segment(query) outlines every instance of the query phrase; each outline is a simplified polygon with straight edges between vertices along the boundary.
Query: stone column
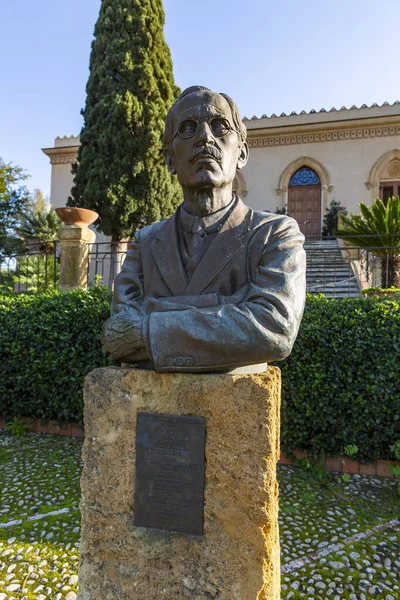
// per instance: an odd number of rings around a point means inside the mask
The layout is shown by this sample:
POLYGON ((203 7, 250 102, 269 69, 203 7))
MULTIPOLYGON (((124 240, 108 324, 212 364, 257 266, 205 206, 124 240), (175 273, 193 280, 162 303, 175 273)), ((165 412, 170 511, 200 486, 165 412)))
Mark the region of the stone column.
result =
POLYGON ((89 374, 85 383, 85 440, 83 452, 84 468, 81 481, 82 493, 81 510, 82 514, 81 563, 79 574, 79 600, 211 600, 276 600, 280 598, 280 568, 277 514, 278 506, 278 488, 276 480, 276 465, 279 455, 280 369, 272 367, 262 374, 164 374, 132 368, 99 368, 89 374), (206 418, 204 534, 199 537, 134 526, 136 412, 199 416, 206 418))
POLYGON ((82 225, 62 225, 58 231, 58 237, 60 244, 60 276, 59 287, 60 291, 68 291, 76 289, 80 287, 87 287, 87 274, 90 249, 96 238, 96 234, 86 226, 82 225))

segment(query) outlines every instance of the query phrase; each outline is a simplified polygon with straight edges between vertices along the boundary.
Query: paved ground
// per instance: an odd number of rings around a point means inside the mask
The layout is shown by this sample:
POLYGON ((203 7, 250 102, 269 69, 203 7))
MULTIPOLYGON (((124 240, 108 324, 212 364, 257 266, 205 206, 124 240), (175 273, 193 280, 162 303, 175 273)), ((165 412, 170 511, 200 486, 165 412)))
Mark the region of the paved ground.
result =
MULTIPOLYGON (((321 472, 310 473, 293 467, 281 466, 279 470, 281 502, 280 521, 282 556, 282 599, 301 599, 400 600, 400 501, 394 481, 353 475, 348 483, 338 477, 323 476, 321 472)), ((75 600, 77 591, 77 574, 79 558, 79 487, 81 442, 69 439, 31 434, 16 439, 0 432, 0 600, 75 600)))
POLYGON ((282 559, 282 599, 333 599, 368 600, 373 598, 389 600, 400 599, 400 499, 396 492, 396 483, 391 480, 357 475, 353 475, 347 484, 338 476, 329 476, 319 481, 303 471, 290 467, 279 467, 281 491, 280 514, 281 553, 282 559))

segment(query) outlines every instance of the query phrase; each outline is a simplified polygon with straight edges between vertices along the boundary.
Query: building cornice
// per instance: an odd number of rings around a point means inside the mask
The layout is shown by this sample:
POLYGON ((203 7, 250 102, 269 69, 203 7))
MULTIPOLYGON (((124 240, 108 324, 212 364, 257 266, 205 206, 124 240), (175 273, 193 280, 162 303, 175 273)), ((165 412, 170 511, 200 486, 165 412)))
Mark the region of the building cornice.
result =
POLYGON ((359 120, 349 121, 345 123, 341 122, 320 123, 299 125, 293 127, 287 126, 282 127, 251 129, 248 130, 248 141, 249 147, 254 148, 311 143, 315 143, 352 140, 357 139, 369 139, 383 137, 400 135, 400 114, 392 117, 359 120))
POLYGON ((79 145, 74 146, 68 146, 60 147, 46 148, 42 149, 43 153, 47 155, 50 159, 50 164, 72 164, 76 162, 77 158, 77 154, 79 149, 79 145))

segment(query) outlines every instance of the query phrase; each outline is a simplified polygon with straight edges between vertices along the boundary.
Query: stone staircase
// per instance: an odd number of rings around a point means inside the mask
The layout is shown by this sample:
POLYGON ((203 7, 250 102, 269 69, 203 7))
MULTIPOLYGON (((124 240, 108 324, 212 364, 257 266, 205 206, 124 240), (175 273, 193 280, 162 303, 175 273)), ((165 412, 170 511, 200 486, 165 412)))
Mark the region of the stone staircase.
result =
POLYGON ((328 298, 334 298, 355 297, 360 295, 360 290, 349 263, 345 262, 336 240, 306 240, 305 247, 307 258, 307 292, 313 294, 322 293, 328 298))

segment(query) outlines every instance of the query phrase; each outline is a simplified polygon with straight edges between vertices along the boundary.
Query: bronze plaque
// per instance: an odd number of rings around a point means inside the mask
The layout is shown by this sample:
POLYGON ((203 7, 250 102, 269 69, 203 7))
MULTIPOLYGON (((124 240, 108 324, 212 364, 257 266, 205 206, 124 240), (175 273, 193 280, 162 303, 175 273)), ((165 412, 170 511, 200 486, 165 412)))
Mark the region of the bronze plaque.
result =
POLYGON ((205 465, 205 418, 198 417, 145 413, 137 413, 136 451, 136 470, 134 516, 134 526, 153 528, 200 536, 203 532, 205 465))

